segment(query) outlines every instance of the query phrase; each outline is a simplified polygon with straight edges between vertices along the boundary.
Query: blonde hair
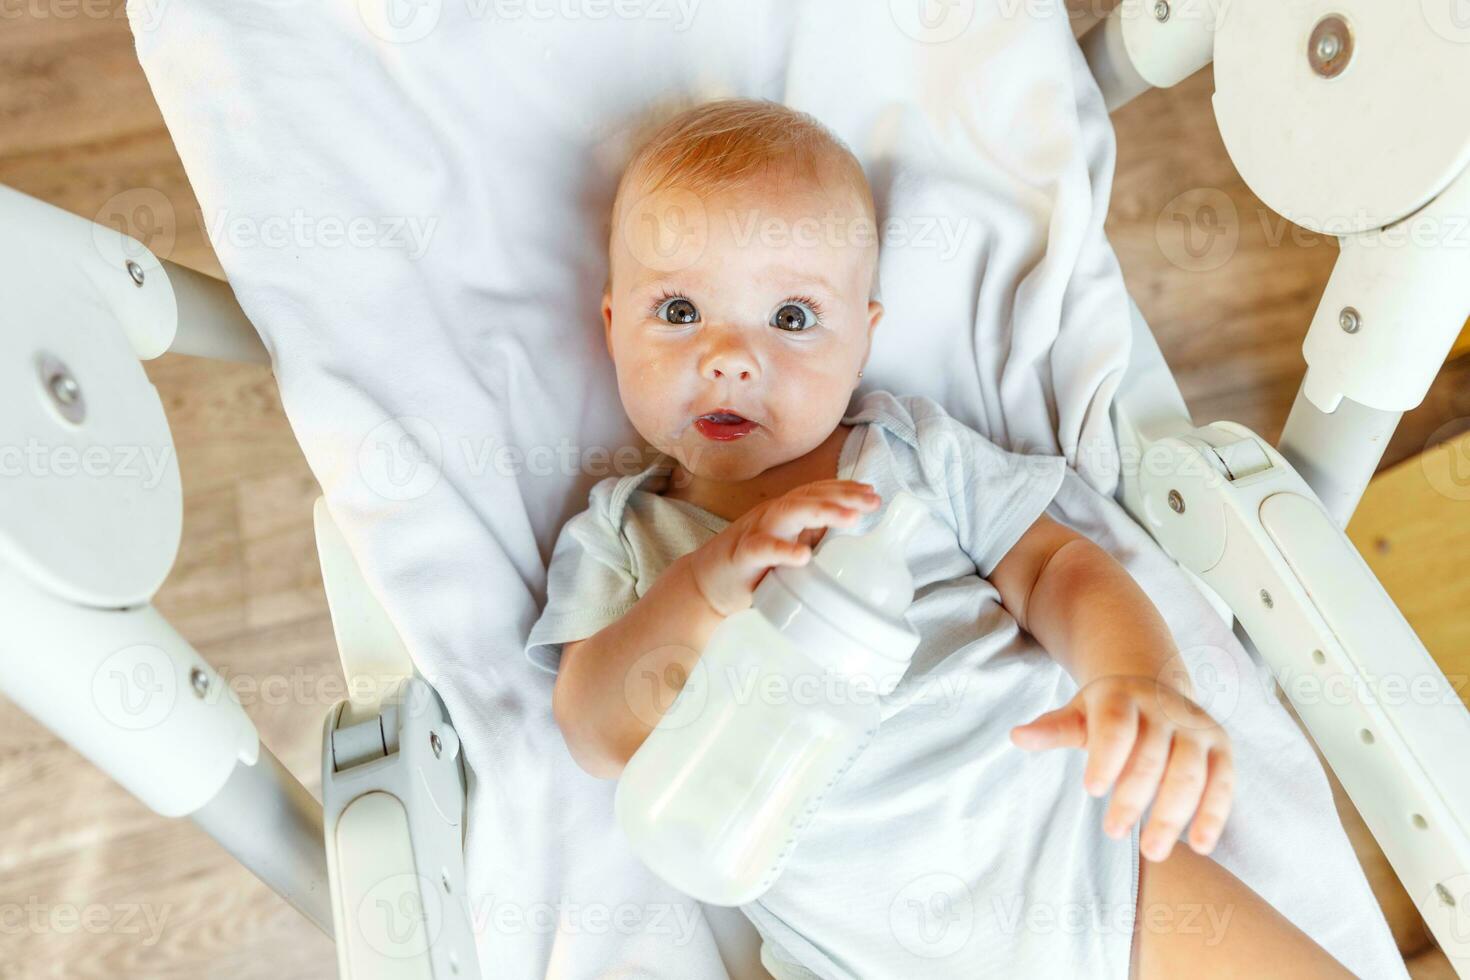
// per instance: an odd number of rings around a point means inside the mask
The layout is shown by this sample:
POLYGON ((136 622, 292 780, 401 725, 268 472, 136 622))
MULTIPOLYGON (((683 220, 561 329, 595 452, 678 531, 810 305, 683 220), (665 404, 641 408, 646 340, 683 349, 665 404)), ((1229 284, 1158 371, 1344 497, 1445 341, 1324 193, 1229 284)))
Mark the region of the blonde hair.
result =
POLYGON ((611 230, 615 234, 620 226, 626 195, 634 188, 648 195, 674 186, 701 196, 741 186, 773 172, 820 181, 830 172, 853 189, 868 220, 876 222, 873 198, 863 168, 846 144, 815 117, 771 100, 728 98, 698 104, 644 124, 645 131, 620 180, 612 209, 611 230))
POLYGON ((648 193, 676 185, 700 195, 739 186, 774 169, 831 162, 866 191, 866 181, 860 164, 842 141, 815 117, 770 100, 723 99, 695 105, 674 115, 648 134, 628 165, 624 179, 634 174, 648 193))

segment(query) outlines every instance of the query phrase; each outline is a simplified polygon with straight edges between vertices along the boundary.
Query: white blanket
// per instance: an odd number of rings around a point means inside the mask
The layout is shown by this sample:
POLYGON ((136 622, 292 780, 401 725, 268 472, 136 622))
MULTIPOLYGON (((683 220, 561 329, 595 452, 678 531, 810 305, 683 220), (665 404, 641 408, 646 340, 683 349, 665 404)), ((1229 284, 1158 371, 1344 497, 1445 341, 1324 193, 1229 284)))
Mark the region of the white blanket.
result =
MULTIPOLYGON (((582 775, 550 718, 550 680, 520 655, 544 585, 544 565, 559 527, 636 436, 621 412, 596 310, 605 272, 605 220, 635 114, 669 95, 769 97, 815 113, 849 142, 868 170, 884 223, 883 296, 888 309, 866 375, 873 386, 930 396, 1004 447, 1066 454, 1093 487, 1111 491, 1109 405, 1129 353, 1128 297, 1103 229, 1114 160, 1111 128, 1059 3, 808 0, 226 0, 130 0, 139 55, 203 208, 202 219, 243 306, 271 348, 286 410, 335 517, 421 669, 450 707, 473 773, 467 860, 480 952, 487 976, 721 977, 726 973, 700 908, 651 878, 628 853, 611 818, 612 785, 582 775)), ((1239 798, 1218 857, 1362 976, 1405 975, 1329 801, 1325 779, 1307 744, 1251 672, 1245 653, 1195 590, 1116 505, 1073 476, 1054 507, 1125 560, 1165 613, 1195 667, 1209 654, 1242 679, 1226 721, 1238 740, 1239 798)))

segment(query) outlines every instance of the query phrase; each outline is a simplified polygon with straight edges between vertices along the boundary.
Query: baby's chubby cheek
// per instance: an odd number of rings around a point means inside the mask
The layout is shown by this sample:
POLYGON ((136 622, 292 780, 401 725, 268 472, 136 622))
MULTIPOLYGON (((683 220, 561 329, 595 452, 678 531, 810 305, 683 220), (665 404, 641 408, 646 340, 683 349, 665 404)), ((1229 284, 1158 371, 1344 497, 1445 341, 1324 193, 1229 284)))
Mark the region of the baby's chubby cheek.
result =
POLYGON ((628 364, 621 361, 617 367, 619 393, 626 416, 640 436, 654 449, 672 456, 688 469, 694 470, 691 457, 703 456, 696 441, 703 439, 691 425, 683 404, 677 379, 649 364, 628 364))
POLYGON ((619 395, 628 418, 639 432, 650 444, 662 449, 679 437, 682 387, 675 371, 650 359, 633 357, 619 360, 616 366, 619 395))

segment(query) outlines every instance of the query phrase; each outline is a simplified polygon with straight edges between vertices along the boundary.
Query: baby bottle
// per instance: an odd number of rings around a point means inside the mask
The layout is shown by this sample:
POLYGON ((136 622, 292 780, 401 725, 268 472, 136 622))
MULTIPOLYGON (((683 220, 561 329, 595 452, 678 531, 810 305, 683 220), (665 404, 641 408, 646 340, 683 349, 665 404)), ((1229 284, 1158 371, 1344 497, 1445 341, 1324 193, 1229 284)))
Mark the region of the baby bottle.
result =
POLYGON ((867 535, 828 533, 805 566, 778 566, 766 574, 753 594, 752 607, 730 616, 716 628, 684 687, 622 772, 615 796, 615 815, 638 856, 669 884, 706 903, 734 906, 759 898, 777 879, 801 832, 818 809, 826 793, 868 744, 880 723, 879 698, 893 690, 908 667, 919 639, 904 617, 913 596, 913 580, 904 555, 905 544, 929 513, 911 493, 899 492, 867 535))

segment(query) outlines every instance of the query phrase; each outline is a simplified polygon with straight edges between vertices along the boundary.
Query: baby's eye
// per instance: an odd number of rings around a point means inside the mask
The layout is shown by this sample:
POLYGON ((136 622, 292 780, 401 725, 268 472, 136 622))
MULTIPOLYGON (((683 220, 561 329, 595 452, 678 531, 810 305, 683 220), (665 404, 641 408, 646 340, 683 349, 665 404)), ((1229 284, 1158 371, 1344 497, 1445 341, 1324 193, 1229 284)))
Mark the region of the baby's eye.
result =
POLYGON ((681 297, 670 297, 659 304, 655 311, 655 316, 672 324, 687 324, 697 322, 699 318, 698 310, 691 301, 681 297))
POLYGON ((791 332, 804 332, 820 322, 819 314, 807 302, 792 300, 782 305, 773 316, 771 324, 779 329, 791 332))

